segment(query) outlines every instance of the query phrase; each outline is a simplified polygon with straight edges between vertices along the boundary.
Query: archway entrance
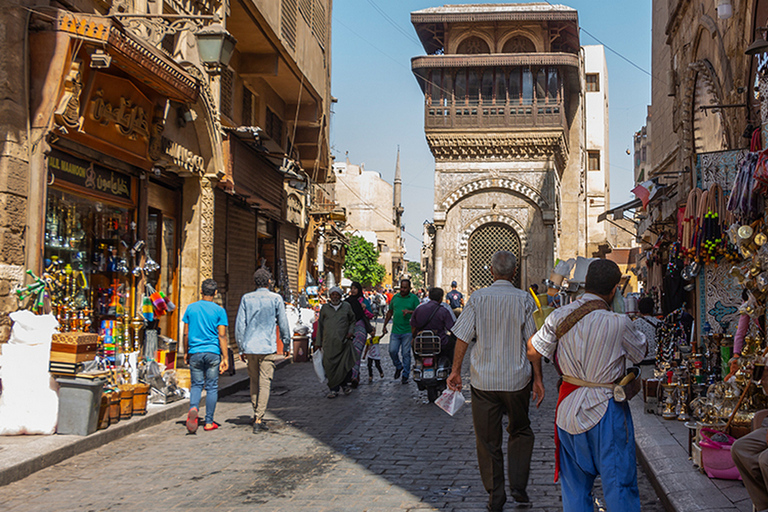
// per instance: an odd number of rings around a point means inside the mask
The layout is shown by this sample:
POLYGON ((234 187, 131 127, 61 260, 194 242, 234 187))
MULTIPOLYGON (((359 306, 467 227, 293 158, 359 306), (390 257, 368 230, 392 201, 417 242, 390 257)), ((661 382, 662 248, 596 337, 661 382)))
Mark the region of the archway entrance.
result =
POLYGON ((494 281, 490 271, 491 257, 496 251, 503 250, 510 251, 515 255, 517 262, 513 284, 520 288, 521 248, 520 240, 515 230, 506 225, 498 223, 489 223, 478 227, 469 238, 468 261, 468 275, 469 293, 489 285, 494 281))

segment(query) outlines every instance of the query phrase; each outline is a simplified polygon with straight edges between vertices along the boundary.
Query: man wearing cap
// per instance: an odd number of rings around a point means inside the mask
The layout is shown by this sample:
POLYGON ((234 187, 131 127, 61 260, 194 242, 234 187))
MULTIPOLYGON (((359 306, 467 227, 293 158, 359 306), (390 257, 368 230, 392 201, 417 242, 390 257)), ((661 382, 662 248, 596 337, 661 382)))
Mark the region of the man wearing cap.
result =
POLYGON ((464 305, 464 301, 463 294, 457 290, 457 282, 452 280, 451 286, 451 290, 446 295, 446 301, 457 317, 459 316, 462 310, 464 305))

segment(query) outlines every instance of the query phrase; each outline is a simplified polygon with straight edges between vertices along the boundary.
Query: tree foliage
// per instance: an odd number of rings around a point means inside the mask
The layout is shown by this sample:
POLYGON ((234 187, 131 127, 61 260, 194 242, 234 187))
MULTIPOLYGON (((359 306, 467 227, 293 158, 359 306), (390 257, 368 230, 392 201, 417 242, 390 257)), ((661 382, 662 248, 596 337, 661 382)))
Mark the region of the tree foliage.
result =
POLYGON ((410 273, 412 283, 412 287, 417 289, 425 287, 424 286, 420 263, 416 261, 407 261, 407 267, 406 269, 409 275, 410 273))
POLYGON ((364 286, 374 286, 380 284, 386 274, 386 270, 384 266, 378 262, 379 253, 373 245, 362 237, 353 235, 347 248, 343 267, 345 276, 351 280, 360 282, 364 286))

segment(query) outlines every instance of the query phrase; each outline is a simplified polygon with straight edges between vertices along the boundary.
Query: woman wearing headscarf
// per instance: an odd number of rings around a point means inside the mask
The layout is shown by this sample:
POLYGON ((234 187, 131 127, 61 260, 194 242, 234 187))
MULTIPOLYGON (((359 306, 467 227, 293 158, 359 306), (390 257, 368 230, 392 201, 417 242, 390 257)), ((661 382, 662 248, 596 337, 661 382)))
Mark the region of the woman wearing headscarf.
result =
POLYGON ((323 305, 320 310, 318 322, 317 338, 314 345, 316 349, 323 348, 323 367, 325 371, 330 391, 327 397, 334 398, 338 396, 340 387, 346 395, 351 393, 350 383, 352 376, 352 371, 356 358, 352 340, 355 330, 355 315, 350 304, 341 300, 342 292, 338 287, 332 287, 329 292, 330 301, 323 305))
POLYGON ((368 335, 375 333, 375 328, 371 325, 363 303, 364 298, 362 285, 358 282, 351 283, 349 296, 344 300, 349 303, 355 316, 355 328, 353 341, 353 345, 355 352, 355 363, 352 369, 351 384, 354 389, 359 385, 359 375, 361 355, 368 335))

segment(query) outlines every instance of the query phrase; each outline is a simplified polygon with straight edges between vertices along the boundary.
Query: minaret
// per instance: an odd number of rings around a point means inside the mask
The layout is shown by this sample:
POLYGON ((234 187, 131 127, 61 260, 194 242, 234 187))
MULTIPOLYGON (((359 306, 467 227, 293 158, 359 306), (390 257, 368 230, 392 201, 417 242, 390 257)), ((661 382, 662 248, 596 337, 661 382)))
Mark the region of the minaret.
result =
POLYGON ((401 216, 404 210, 402 206, 401 197, 401 190, 402 184, 400 162, 400 150, 398 145, 396 166, 394 182, 393 208, 396 226, 400 226, 401 216))

